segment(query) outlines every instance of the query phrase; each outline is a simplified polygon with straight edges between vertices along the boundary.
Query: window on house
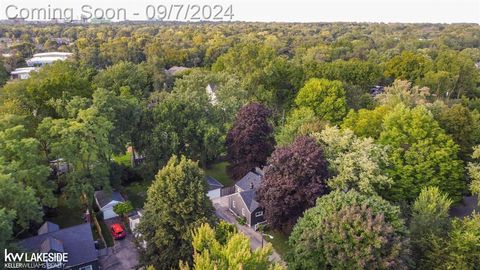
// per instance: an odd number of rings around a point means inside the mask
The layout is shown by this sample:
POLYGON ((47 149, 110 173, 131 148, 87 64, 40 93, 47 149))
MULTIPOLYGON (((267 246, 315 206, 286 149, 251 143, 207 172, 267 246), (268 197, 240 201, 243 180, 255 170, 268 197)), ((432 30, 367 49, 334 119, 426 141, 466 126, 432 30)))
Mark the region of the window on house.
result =
POLYGON ((242 212, 241 210, 243 216, 245 216, 245 210, 246 209, 242 208, 242 212))
POLYGON ((235 208, 236 208, 234 199, 232 202, 232 207, 235 208))
POLYGON ((79 270, 92 270, 93 269, 91 265, 87 265, 89 266, 84 266, 79 268, 79 270))
POLYGON ((258 211, 260 212, 256 212, 255 216, 258 217, 264 216, 263 215, 263 211, 258 211))

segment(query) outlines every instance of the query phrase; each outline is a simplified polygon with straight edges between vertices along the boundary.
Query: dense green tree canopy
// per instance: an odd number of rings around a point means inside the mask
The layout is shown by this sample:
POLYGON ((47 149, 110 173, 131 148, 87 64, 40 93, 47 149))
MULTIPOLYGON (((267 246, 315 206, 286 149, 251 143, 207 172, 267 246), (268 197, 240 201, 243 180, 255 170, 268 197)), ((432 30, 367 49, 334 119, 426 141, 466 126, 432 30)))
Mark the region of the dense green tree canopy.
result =
POLYGON ((341 82, 339 81, 331 81, 324 79, 318 79, 314 78, 309 80, 299 92, 295 100, 296 105, 300 107, 307 107, 313 110, 318 117, 322 119, 337 123, 342 120, 346 113, 346 106, 345 91, 341 82))
POLYGON ((425 107, 421 106, 411 109, 398 105, 384 120, 383 129, 379 139, 380 144, 389 146, 390 150, 389 154, 392 166, 385 170, 391 176, 394 182, 390 189, 385 190, 384 195, 391 200, 398 202, 402 201, 411 202, 417 197, 423 187, 428 186, 438 186, 440 190, 448 194, 453 200, 458 201, 465 186, 462 163, 458 158, 458 147, 434 119, 432 115, 425 107))
POLYGON ((186 270, 193 269, 198 270, 221 269, 239 269, 252 270, 261 269, 278 270, 283 269, 280 265, 270 262, 269 257, 271 253, 271 245, 269 244, 264 247, 252 251, 250 247, 250 239, 241 233, 236 232, 229 235, 226 243, 222 243, 216 238, 217 233, 215 229, 211 228, 209 224, 203 224, 194 230, 193 235, 192 243, 194 250, 193 268, 191 268, 186 264, 180 264, 180 270, 186 270))
POLYGON ((353 189, 366 194, 377 194, 379 190, 388 189, 393 182, 391 178, 383 170, 389 166, 389 160, 385 146, 375 144, 372 138, 360 138, 354 135, 352 131, 348 130, 340 130, 335 127, 328 127, 321 132, 314 135, 325 151, 331 177, 327 182, 328 186, 332 189, 346 191, 353 189))
POLYGON ((334 191, 328 195, 318 198, 316 206, 306 211, 295 227, 289 239, 292 250, 288 258, 289 267, 295 269, 409 269, 409 245, 406 236, 406 229, 402 221, 399 217, 399 208, 391 205, 386 201, 377 196, 366 196, 353 191, 346 192, 334 191))
POLYGON ((180 260, 191 264, 193 251, 192 242, 192 230, 204 223, 211 223, 213 216, 213 208, 210 200, 206 195, 206 184, 203 173, 196 163, 184 157, 178 158, 174 155, 168 162, 166 166, 158 172, 153 183, 148 189, 147 200, 144 207, 144 215, 138 228, 143 240, 147 241, 147 247, 142 257, 142 261, 147 265, 154 265, 156 269, 170 269, 178 266, 180 260))

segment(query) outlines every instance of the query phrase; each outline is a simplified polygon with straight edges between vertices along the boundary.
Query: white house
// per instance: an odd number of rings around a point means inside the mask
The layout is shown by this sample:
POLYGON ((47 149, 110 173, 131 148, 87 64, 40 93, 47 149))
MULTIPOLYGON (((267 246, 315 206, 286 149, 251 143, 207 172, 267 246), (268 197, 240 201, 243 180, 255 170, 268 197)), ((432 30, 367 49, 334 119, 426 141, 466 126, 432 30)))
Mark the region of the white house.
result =
POLYGON ((106 192, 102 190, 100 191, 96 191, 94 194, 95 200, 98 207, 103 214, 103 216, 104 220, 105 220, 117 217, 118 215, 114 212, 113 207, 117 204, 125 201, 121 194, 117 192, 106 192))
POLYGON ((70 57, 73 53, 59 52, 48 52, 46 53, 40 53, 34 54, 32 58, 27 60, 26 61, 28 66, 43 66, 47 64, 50 64, 56 61, 63 61, 70 57))
POLYGON ((12 71, 10 75, 12 80, 18 80, 16 79, 24 80, 29 78, 30 77, 30 73, 37 70, 37 68, 35 67, 25 67, 21 68, 18 68, 12 71))

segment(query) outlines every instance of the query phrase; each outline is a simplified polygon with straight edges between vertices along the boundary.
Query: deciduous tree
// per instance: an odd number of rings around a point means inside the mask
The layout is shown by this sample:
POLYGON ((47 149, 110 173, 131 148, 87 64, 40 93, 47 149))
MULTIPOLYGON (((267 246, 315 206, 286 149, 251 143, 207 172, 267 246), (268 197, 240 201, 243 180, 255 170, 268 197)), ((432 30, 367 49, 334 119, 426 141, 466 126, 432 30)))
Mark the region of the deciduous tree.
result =
POLYGON ((392 187, 383 193, 388 199, 398 202, 413 202, 424 186, 437 186, 451 198, 455 201, 459 200, 466 185, 463 180, 463 171, 462 162, 458 158, 458 146, 454 142, 437 123, 430 112, 425 107, 421 106, 410 109, 398 104, 392 112, 386 116, 379 142, 390 147, 389 154, 392 166, 385 170, 394 180, 392 187))
POLYGON ((331 189, 346 191, 353 189, 366 194, 376 194, 381 190, 389 187, 393 182, 391 178, 385 174, 384 169, 389 166, 389 161, 387 152, 384 146, 375 144, 372 138, 360 138, 356 136, 349 129, 340 130, 336 127, 328 127, 321 132, 314 134, 318 141, 325 151, 326 158, 328 162, 330 173, 332 177, 326 182, 331 189))
POLYGON ((345 91, 341 82, 339 81, 331 81, 324 79, 313 78, 306 82, 304 87, 299 91, 295 100, 295 104, 300 107, 307 107, 313 110, 318 117, 322 119, 337 123, 341 121, 347 112, 346 104, 345 91))
POLYGON ((229 131, 226 138, 227 157, 230 163, 228 172, 233 179, 237 180, 244 176, 249 171, 258 166, 259 167, 265 165, 267 159, 270 155, 274 148, 273 129, 269 122, 270 110, 258 103, 251 103, 241 108, 237 114, 233 126, 229 131))
POLYGON ((206 184, 203 173, 196 163, 184 157, 178 158, 174 155, 164 168, 158 172, 153 183, 148 189, 147 198, 144 209, 144 215, 138 228, 144 240, 148 243, 142 255, 142 261, 147 265, 153 265, 157 270, 178 267, 180 260, 191 263, 193 251, 191 231, 203 223, 211 223, 213 215, 213 208, 210 200, 206 195, 206 184))
POLYGON ((286 232, 290 232, 297 220, 307 208, 314 206, 316 199, 327 192, 326 183, 325 183, 328 176, 327 169, 327 165, 323 151, 312 137, 298 137, 291 145, 277 148, 269 159, 264 178, 257 193, 257 199, 264 210, 264 214, 265 218, 271 227, 286 232))
POLYGON ((346 193, 339 191, 335 191, 318 199, 316 206, 306 211, 295 227, 290 237, 289 242, 292 248, 291 254, 287 258, 290 268, 297 269, 408 269, 410 265, 409 258, 409 246, 404 223, 399 217, 399 208, 391 205, 386 201, 377 196, 370 196, 362 195, 355 191, 350 191, 346 193))
POLYGON ((193 235, 192 244, 194 249, 193 268, 185 263, 180 263, 180 270, 187 270, 192 269, 199 270, 222 269, 239 269, 252 270, 261 269, 278 270, 283 269, 279 264, 270 262, 269 257, 272 253, 272 249, 270 244, 252 251, 250 244, 250 239, 242 233, 235 232, 229 236, 225 243, 221 243, 216 237, 216 230, 212 229, 209 224, 203 224, 194 230, 193 235))

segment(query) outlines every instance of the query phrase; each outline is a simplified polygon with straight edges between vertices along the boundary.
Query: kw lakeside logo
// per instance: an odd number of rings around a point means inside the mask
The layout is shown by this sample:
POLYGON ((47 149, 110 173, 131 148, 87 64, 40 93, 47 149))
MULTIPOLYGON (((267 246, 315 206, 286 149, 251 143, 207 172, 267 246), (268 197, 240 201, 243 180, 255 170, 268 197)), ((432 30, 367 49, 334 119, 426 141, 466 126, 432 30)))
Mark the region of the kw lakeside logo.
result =
POLYGON ((45 252, 36 253, 14 252, 10 252, 6 249, 4 249, 4 268, 7 269, 61 269, 65 266, 68 261, 68 253, 55 252, 51 252, 43 253, 45 252))

